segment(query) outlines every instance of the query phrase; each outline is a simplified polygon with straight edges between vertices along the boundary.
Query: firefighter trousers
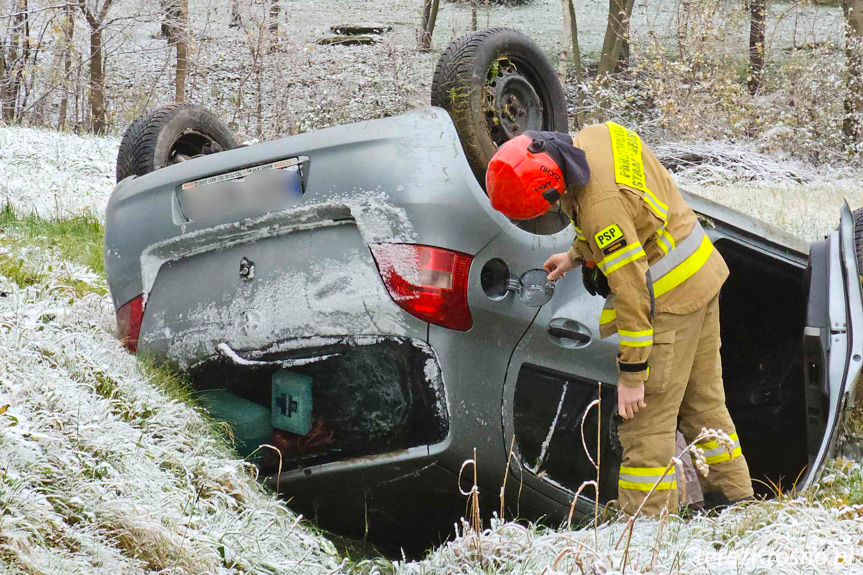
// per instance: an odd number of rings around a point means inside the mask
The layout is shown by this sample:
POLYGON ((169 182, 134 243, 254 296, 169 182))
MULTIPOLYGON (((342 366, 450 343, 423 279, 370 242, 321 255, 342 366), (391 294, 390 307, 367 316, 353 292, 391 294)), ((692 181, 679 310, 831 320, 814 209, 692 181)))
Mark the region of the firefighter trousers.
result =
POLYGON ((720 430, 729 436, 730 440, 701 439, 696 443, 704 452, 709 471, 708 476, 699 478, 704 494, 722 492, 731 502, 754 495, 747 463, 741 451, 735 427, 725 404, 720 351, 719 301, 718 296, 699 309, 687 314, 659 313, 654 319, 654 340, 649 360, 650 370, 645 386, 645 407, 617 428, 624 455, 620 470, 618 495, 621 508, 632 515, 644 501, 643 514, 658 515, 666 505, 671 514, 678 511, 678 492, 673 470, 659 480, 672 458, 681 454, 675 452, 675 436, 678 428, 688 444, 695 441, 703 428, 720 430), (658 486, 644 503, 645 498, 658 481, 658 486))

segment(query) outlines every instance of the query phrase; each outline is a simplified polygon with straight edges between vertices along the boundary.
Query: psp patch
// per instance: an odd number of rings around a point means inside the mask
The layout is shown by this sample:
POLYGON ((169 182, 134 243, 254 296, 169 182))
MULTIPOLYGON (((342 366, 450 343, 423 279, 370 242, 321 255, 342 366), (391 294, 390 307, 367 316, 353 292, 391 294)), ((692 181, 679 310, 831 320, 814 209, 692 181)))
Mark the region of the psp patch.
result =
POLYGON ((595 236, 595 240, 598 247, 606 256, 618 250, 626 245, 626 241, 622 231, 617 224, 613 224, 598 232, 595 236))

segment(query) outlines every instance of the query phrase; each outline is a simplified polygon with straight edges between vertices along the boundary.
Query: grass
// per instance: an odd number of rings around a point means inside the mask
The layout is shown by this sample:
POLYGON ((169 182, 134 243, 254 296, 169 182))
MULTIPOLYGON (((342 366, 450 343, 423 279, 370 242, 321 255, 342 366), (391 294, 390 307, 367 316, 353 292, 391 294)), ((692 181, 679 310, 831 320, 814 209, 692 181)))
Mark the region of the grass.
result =
POLYGON ((46 219, 34 214, 25 215, 17 213, 12 204, 6 203, 0 209, 0 275, 22 288, 35 287, 59 287, 79 298, 90 292, 103 295, 107 292, 103 281, 93 283, 77 278, 67 269, 54 269, 54 262, 44 261, 44 257, 28 257, 34 248, 39 252, 53 254, 60 259, 82 266, 98 275, 104 281, 103 245, 104 241, 104 231, 101 222, 88 212, 62 218, 46 219))
POLYGON ((15 232, 22 242, 38 247, 52 249, 65 259, 86 266, 104 278, 103 246, 104 242, 104 229, 97 217, 87 212, 54 219, 46 219, 34 214, 23 215, 17 213, 11 204, 5 203, 0 211, 0 229, 15 232))
POLYGON ((208 433, 220 442, 228 449, 235 453, 235 442, 232 429, 226 422, 215 419, 209 413, 201 404, 198 398, 193 381, 187 376, 163 361, 139 352, 136 356, 138 372, 152 385, 167 396, 169 400, 178 402, 192 407, 200 416, 208 433))

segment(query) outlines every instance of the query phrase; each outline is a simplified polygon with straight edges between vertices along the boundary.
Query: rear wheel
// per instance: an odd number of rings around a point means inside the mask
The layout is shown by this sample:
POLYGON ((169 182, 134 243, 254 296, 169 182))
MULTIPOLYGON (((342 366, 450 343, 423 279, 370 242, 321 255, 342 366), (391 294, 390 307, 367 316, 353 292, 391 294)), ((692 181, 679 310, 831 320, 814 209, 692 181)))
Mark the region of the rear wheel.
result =
POLYGON ((141 176, 155 170, 199 156, 236 148, 237 144, 231 131, 216 115, 202 107, 191 104, 173 104, 157 110, 133 122, 124 134, 117 157, 116 176, 118 182, 131 175, 141 176))
POLYGON ((568 131, 567 105, 563 88, 552 65, 537 45, 521 32, 507 28, 491 28, 477 31, 464 36, 450 44, 439 59, 432 82, 431 103, 446 110, 453 120, 469 163, 480 184, 484 187, 486 168, 497 148, 506 141, 528 130, 568 131))

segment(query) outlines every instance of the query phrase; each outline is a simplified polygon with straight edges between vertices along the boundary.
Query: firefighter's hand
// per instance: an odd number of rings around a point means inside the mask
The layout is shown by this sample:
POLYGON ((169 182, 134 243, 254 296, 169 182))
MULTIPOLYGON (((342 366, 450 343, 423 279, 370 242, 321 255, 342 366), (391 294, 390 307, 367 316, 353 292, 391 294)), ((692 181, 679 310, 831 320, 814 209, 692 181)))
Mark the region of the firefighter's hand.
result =
POLYGON ((618 407, 619 415, 627 420, 632 418, 640 409, 646 407, 644 400, 644 387, 643 383, 636 387, 630 387, 619 383, 617 388, 618 400, 618 407))
POLYGON ((548 281, 554 281, 564 276, 569 271, 573 269, 577 266, 577 263, 573 263, 567 252, 554 254, 550 257, 548 259, 543 266, 544 270, 548 272, 548 281))

